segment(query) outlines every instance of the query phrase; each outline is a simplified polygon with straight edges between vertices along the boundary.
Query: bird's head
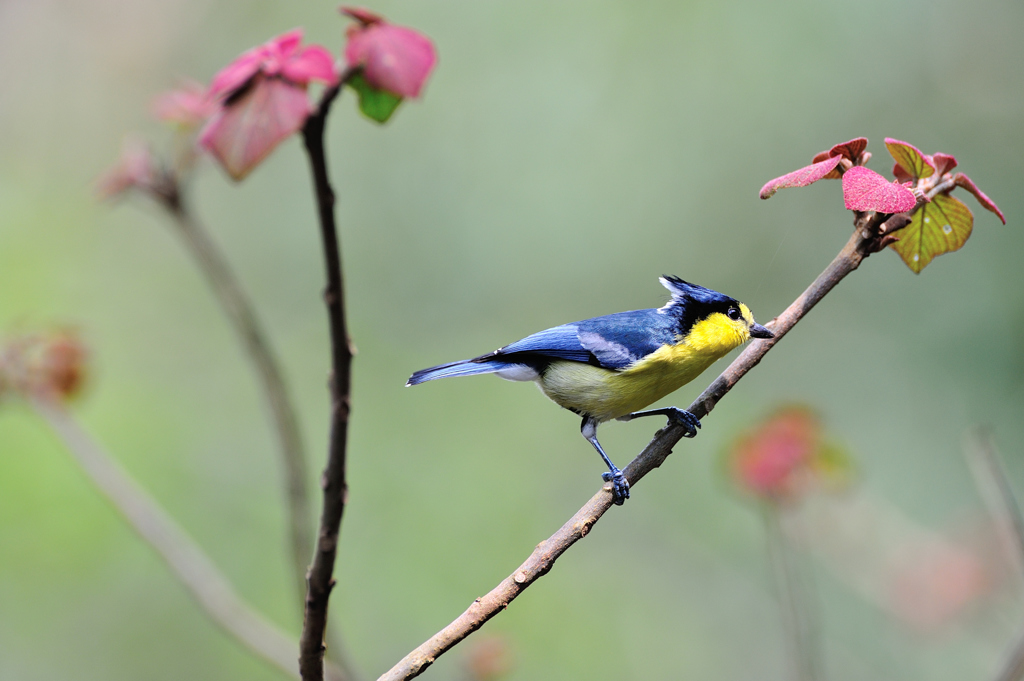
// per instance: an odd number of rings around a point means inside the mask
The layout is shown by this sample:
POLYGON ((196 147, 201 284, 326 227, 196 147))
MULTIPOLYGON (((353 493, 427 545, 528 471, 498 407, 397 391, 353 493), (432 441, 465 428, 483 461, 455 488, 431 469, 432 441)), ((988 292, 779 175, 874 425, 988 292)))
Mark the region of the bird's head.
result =
POLYGON ((756 323, 748 307, 735 299, 713 290, 687 282, 675 276, 662 276, 659 281, 672 293, 672 300, 660 310, 680 317, 679 339, 700 350, 716 355, 723 355, 751 338, 773 339, 773 334, 763 326, 756 323))

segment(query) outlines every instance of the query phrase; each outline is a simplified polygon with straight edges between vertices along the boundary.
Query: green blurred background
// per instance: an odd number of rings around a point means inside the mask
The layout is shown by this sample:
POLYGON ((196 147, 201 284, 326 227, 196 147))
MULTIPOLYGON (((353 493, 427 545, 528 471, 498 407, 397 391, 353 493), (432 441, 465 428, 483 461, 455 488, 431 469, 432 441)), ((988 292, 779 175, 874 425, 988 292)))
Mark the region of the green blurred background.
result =
MULTIPOLYGON (((888 172, 885 135, 948 154, 1005 210, 1007 227, 962 193, 975 215, 975 235, 960 253, 939 258, 917 277, 890 251, 872 257, 733 391, 669 461, 486 630, 506 641, 514 661, 511 679, 782 679, 789 675, 758 509, 736 494, 722 472, 721 453, 738 431, 783 401, 811 402, 856 461, 860 486, 925 527, 941 530, 983 512, 962 455, 962 435, 974 424, 991 425, 1014 484, 1024 492, 1024 288, 1020 274, 1024 116, 1024 5, 1017 0, 867 2, 422 2, 378 2, 372 8, 435 39, 441 61, 422 102, 406 103, 385 128, 362 119, 345 93, 330 121, 329 154, 336 184, 356 360, 348 506, 332 611, 358 666, 373 679, 506 576, 598 488, 601 465, 570 414, 553 407, 532 387, 484 377, 403 388, 415 369, 482 353, 549 325, 664 302, 656 276, 668 272, 734 295, 766 322, 799 294, 845 243, 851 228, 837 182, 757 200, 759 186, 840 141, 867 135, 877 171, 888 172)), ((169 138, 148 116, 149 100, 184 75, 206 80, 238 53, 294 26, 305 26, 308 38, 340 51, 345 24, 331 3, 84 0, 2 0, 0 15, 0 328, 8 332, 71 323, 94 352, 90 387, 75 408, 85 424, 193 535, 254 605, 297 635, 301 614, 290 587, 276 451, 259 391, 231 332, 161 213, 141 198, 113 206, 95 202, 91 182, 116 158, 123 134, 138 129, 160 144, 169 138)), ((17 402, 0 408, 0 679, 281 679, 210 624, 164 567, 98 495, 41 420, 17 402)), ((319 243, 305 158, 293 139, 237 187, 208 164, 193 185, 195 204, 248 287, 288 371, 315 473, 322 467, 326 441, 328 360, 319 243)), ((991 678, 1024 626, 1020 581, 937 630, 915 631, 861 597, 823 564, 804 556, 815 583, 825 669, 830 680, 991 678)), ((605 425, 601 441, 621 466, 646 443, 657 423, 605 425)), ((462 679, 465 651, 457 648, 427 672, 426 679, 462 679)), ((685 407, 725 361, 668 401, 685 407)))

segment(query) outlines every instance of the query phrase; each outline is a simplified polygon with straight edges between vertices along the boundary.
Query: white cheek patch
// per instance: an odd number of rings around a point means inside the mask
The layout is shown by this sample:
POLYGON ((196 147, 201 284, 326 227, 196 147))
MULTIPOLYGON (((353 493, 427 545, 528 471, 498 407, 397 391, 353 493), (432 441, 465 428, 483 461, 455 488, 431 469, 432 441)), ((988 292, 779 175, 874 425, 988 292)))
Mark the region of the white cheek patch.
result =
POLYGON ((507 367, 495 372, 496 375, 506 380, 515 381, 533 381, 539 378, 539 373, 527 365, 521 364, 509 364, 507 367))

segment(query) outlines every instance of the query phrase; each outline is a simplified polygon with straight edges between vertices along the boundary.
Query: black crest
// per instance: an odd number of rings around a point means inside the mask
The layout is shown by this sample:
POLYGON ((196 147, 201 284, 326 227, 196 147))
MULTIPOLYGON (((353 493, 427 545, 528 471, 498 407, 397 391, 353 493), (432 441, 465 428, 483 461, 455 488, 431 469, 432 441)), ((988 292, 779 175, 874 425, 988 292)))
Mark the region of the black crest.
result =
POLYGON ((666 313, 678 315, 680 320, 679 328, 681 335, 685 335, 691 329, 694 324, 715 312, 726 313, 731 306, 739 307, 738 301, 717 291, 685 281, 678 277, 670 275, 663 275, 659 281, 672 293, 672 299, 663 309, 666 313))

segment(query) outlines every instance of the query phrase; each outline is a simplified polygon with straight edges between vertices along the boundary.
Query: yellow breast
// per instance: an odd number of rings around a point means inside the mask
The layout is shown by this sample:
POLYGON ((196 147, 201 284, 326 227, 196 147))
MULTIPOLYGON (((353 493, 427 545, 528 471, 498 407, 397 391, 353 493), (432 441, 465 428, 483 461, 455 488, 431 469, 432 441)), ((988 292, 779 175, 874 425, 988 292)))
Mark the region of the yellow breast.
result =
POLYGON ((644 408, 690 382, 717 360, 749 338, 724 315, 716 313, 694 325, 689 334, 675 345, 665 345, 620 372, 576 362, 554 361, 537 380, 541 390, 562 407, 591 416, 600 422, 621 417, 644 408))

